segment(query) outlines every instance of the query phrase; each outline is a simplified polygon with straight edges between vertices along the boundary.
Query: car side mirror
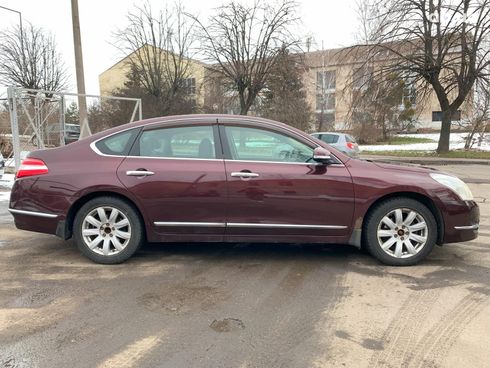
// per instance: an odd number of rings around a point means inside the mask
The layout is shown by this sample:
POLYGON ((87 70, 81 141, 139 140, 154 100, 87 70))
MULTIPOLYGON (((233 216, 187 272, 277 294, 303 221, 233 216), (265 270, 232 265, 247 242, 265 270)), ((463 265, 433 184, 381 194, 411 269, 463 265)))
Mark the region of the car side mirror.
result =
POLYGON ((332 160, 332 156, 330 151, 322 147, 317 147, 314 149, 313 156, 313 160, 320 163, 325 164, 329 164, 332 160))

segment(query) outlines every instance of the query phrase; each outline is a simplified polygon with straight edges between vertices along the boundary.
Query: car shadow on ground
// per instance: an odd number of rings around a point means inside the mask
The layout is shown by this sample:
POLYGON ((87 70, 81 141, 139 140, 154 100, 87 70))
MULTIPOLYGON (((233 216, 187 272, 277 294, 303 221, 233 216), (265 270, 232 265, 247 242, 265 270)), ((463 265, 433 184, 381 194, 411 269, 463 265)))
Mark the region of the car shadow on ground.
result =
POLYGON ((368 255, 353 246, 332 244, 299 244, 277 243, 145 243, 140 249, 132 258, 136 261, 158 260, 167 257, 193 257, 200 258, 204 260, 212 259, 229 260, 247 260, 282 261, 286 260, 311 261, 315 261, 321 259, 323 261, 347 261, 353 257, 357 257, 371 259, 368 255))

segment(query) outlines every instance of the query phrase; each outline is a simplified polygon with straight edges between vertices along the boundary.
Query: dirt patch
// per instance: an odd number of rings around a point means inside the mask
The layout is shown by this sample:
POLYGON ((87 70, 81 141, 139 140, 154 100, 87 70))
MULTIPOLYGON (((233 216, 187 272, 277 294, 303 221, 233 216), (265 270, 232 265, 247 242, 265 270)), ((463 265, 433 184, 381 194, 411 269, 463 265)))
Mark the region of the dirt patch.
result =
POLYGON ((229 332, 246 329, 245 328, 245 324, 239 319, 233 318, 226 318, 222 320, 215 320, 210 324, 210 328, 217 332, 229 332))

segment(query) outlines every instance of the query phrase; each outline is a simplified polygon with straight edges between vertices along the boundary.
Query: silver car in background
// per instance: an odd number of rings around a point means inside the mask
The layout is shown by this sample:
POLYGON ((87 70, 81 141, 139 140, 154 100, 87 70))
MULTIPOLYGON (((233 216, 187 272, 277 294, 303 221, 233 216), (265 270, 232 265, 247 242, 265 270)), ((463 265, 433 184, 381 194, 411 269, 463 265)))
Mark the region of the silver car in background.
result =
POLYGON ((360 152, 359 147, 355 139, 351 135, 342 133, 328 132, 317 132, 310 135, 318 139, 343 152, 351 157, 358 157, 360 152))

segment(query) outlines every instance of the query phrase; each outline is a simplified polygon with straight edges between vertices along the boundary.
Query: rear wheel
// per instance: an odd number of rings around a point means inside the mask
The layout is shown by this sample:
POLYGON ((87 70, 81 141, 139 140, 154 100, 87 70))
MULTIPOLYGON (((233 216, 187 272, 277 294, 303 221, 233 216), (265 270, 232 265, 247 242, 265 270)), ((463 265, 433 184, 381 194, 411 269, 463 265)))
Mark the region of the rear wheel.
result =
POLYGON ((421 261, 433 250, 437 237, 437 225, 434 216, 426 206, 415 200, 408 198, 393 198, 380 203, 368 214, 364 229, 364 236, 366 248, 370 254, 383 263, 395 266, 404 266, 413 265, 421 261))
POLYGON ((143 233, 143 225, 138 213, 134 207, 125 201, 115 197, 105 196, 92 199, 82 206, 75 217, 73 233, 78 247, 83 254, 95 262, 105 264, 115 264, 123 262, 132 256, 142 244, 144 238, 143 233))

